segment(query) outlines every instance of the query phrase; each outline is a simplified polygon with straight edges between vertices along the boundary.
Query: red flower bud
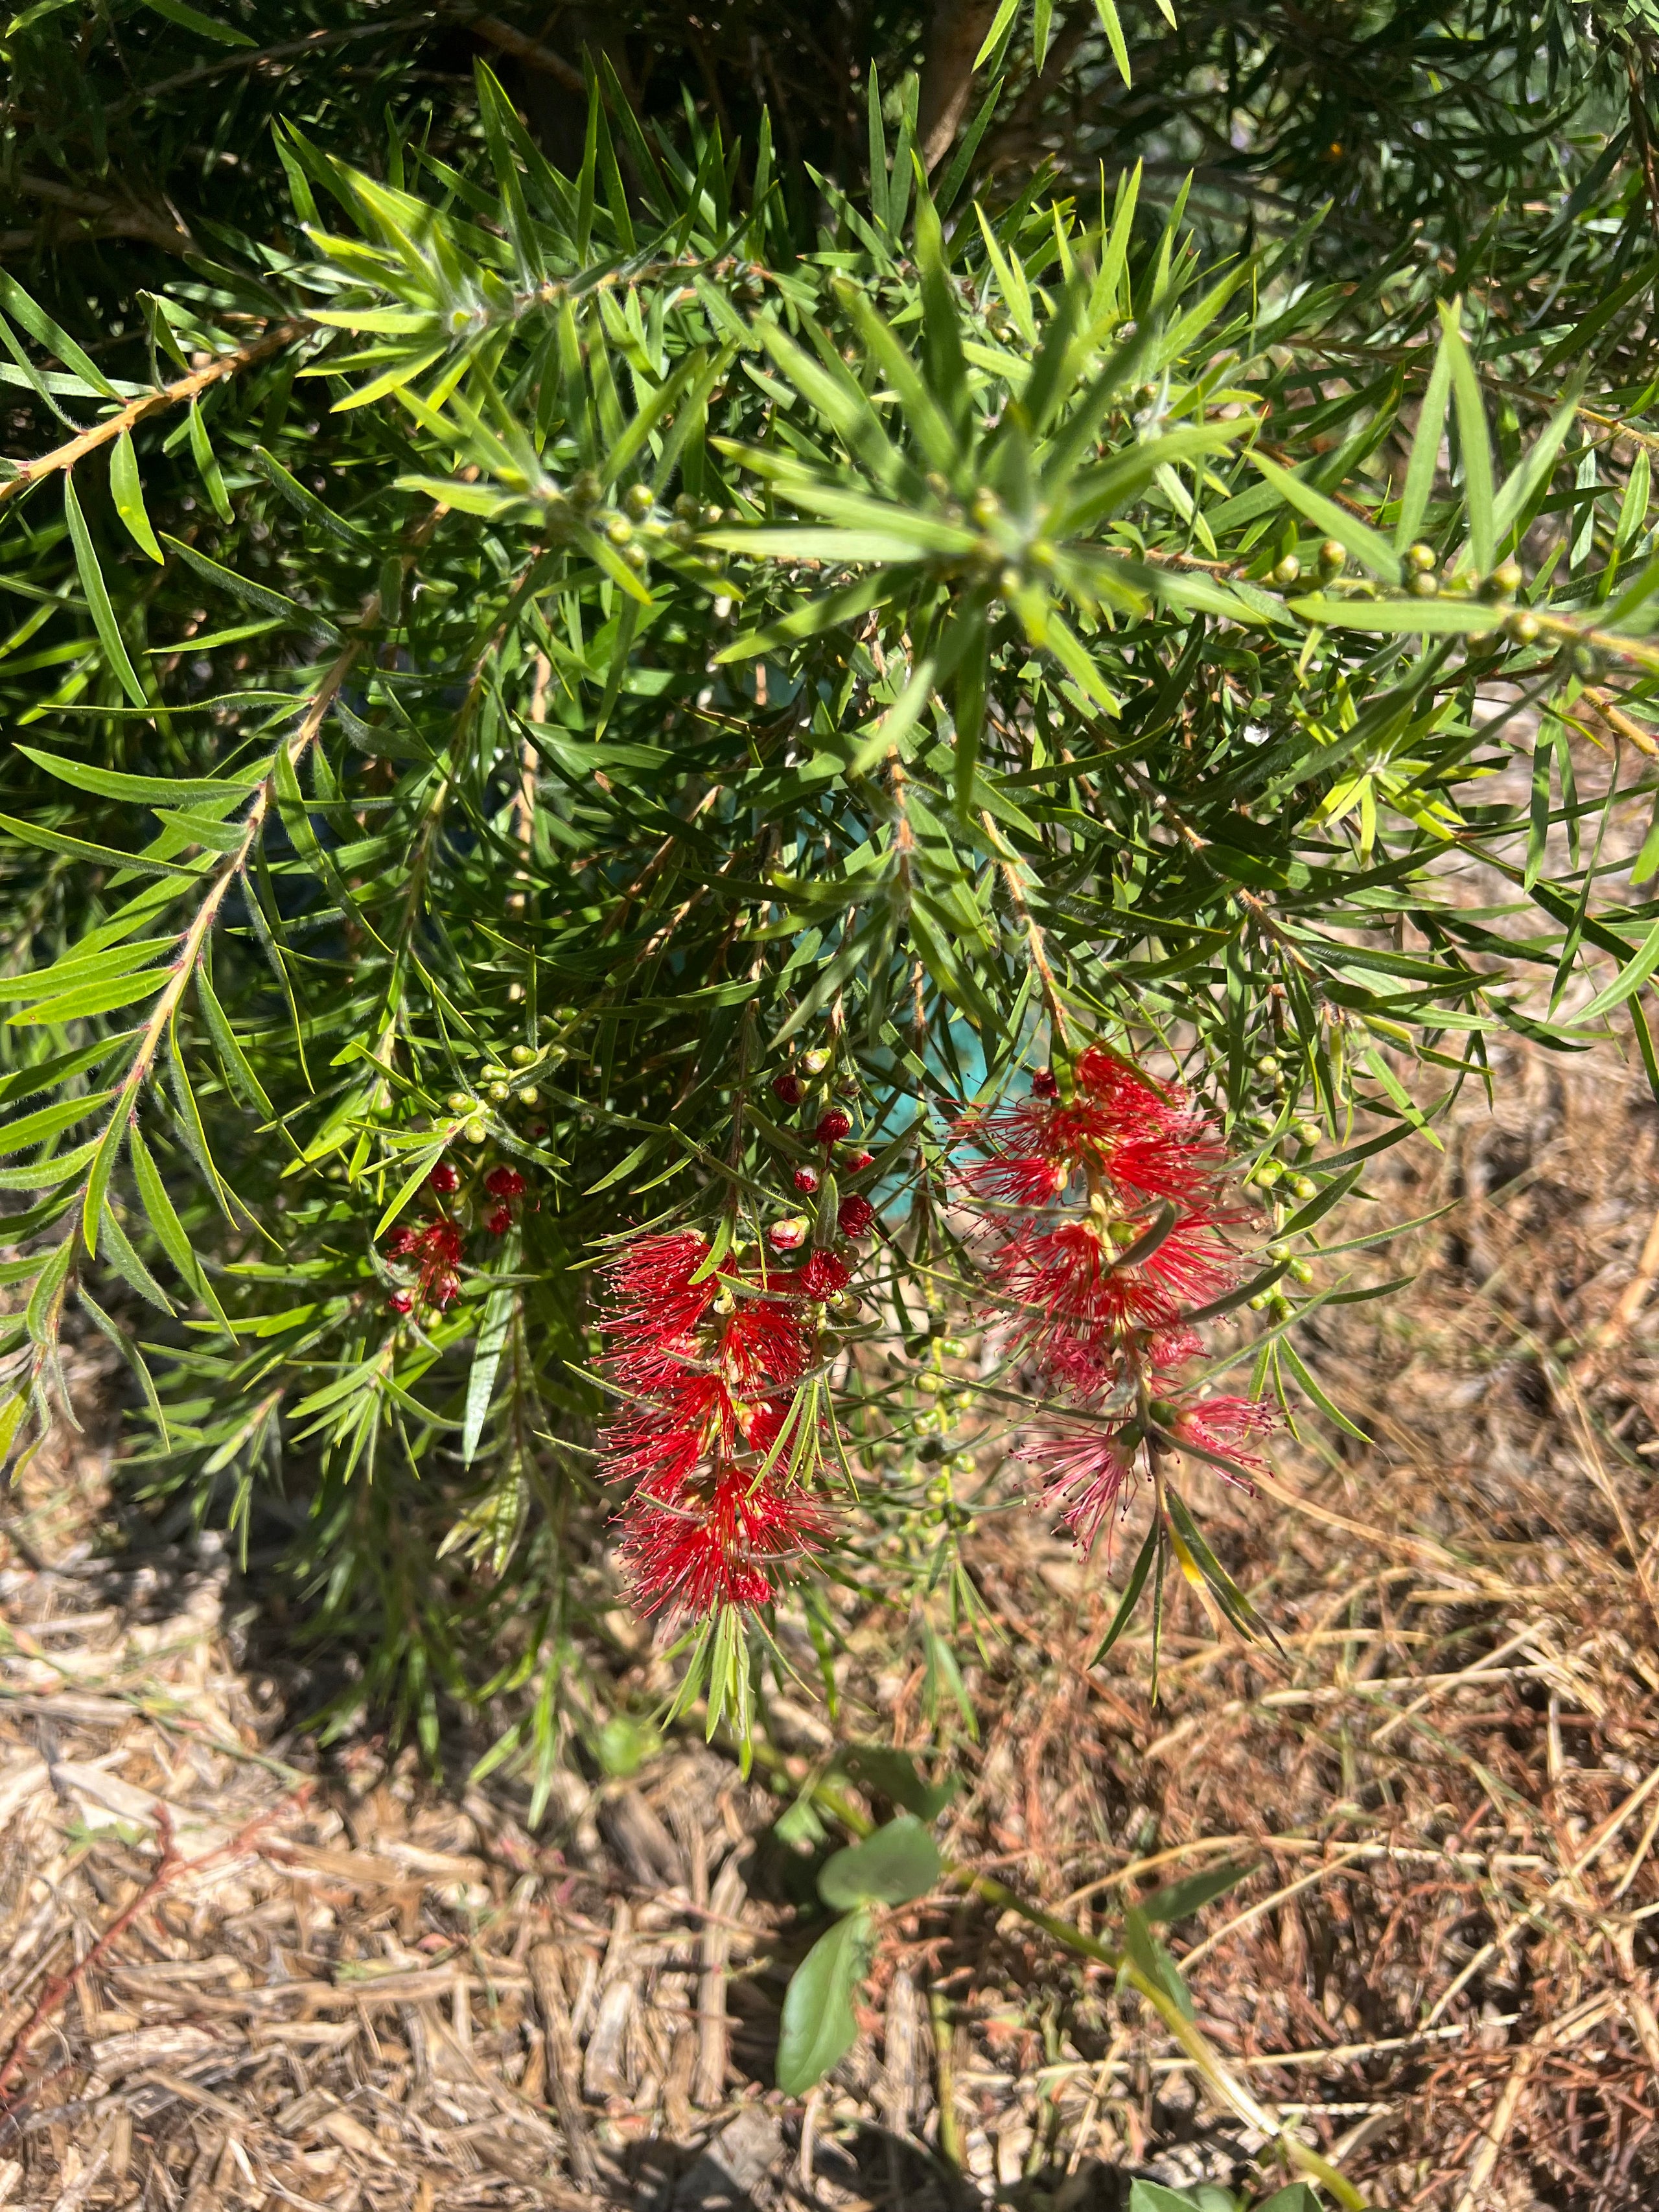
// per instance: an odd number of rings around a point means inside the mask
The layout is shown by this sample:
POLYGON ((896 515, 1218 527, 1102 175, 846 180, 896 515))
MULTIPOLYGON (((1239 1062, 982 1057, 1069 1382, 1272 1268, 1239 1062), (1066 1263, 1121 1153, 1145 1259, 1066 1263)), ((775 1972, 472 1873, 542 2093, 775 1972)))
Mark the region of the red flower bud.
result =
POLYGON ((526 1188, 525 1177, 516 1169, 506 1164, 500 1164, 491 1169, 484 1178, 484 1188, 492 1196, 503 1200, 520 1197, 526 1188))
POLYGON ((419 1232, 411 1227, 405 1225, 393 1230, 386 1241, 384 1250, 388 1258, 401 1258, 413 1252, 421 1243, 419 1232))
POLYGON ((850 1133, 852 1125, 849 1116, 839 1109, 831 1109, 823 1114, 816 1127, 815 1134, 818 1142, 826 1146, 839 1142, 850 1133))
POLYGON ((771 1085, 772 1091, 780 1102, 787 1107, 799 1104, 805 1097, 806 1086, 800 1076, 789 1073, 784 1073, 774 1077, 771 1085))
POLYGON ((842 1172, 852 1175, 862 1173, 874 1164, 874 1155, 866 1150, 858 1149, 843 1155, 840 1164, 842 1172))
POLYGON ((838 1210, 837 1223, 842 1232, 849 1237, 860 1237, 868 1234, 876 1218, 875 1209, 867 1198, 854 1193, 842 1200, 838 1210))
POLYGON ((820 1179, 817 1171, 811 1167, 802 1166, 794 1170, 792 1179, 794 1189, 802 1194, 810 1195, 817 1192, 819 1187, 820 1179))
POLYGON ((392 1291, 386 1303, 392 1311, 401 1316, 406 1316, 411 1312, 414 1304, 413 1295, 404 1289, 392 1291))
POLYGON ((769 1241, 775 1250, 784 1252, 795 1250, 805 1241, 809 1226, 804 1217, 788 1217, 774 1223, 768 1232, 769 1241))
POLYGON ((1052 1068, 1045 1067, 1036 1071, 1031 1077, 1030 1085, 1032 1095, 1039 1098, 1052 1098, 1058 1095, 1058 1082, 1052 1068))
POLYGON ((512 1225, 512 1216, 510 1208, 504 1205, 492 1212, 486 1218, 484 1225, 489 1234, 498 1237, 504 1235, 512 1225))
POLYGON ((452 1162, 441 1160, 432 1170, 427 1180, 429 1187, 436 1192, 446 1194, 453 1193, 459 1187, 459 1177, 458 1170, 452 1162))
POLYGON ((429 1294, 433 1304, 441 1310, 444 1310, 459 1296, 460 1286, 459 1276, 453 1273, 445 1273, 437 1276, 431 1286, 429 1294))

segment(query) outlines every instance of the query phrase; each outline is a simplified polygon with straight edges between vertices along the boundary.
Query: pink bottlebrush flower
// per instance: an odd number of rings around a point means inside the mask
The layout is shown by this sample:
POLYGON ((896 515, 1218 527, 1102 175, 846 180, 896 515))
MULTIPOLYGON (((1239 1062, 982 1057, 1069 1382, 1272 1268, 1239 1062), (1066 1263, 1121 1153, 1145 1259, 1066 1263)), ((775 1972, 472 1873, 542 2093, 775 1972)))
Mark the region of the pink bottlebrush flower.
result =
POLYGON ((1235 1464, 1237 1473, 1224 1468, 1215 1470, 1237 1482, 1267 1471, 1264 1457, 1249 1448, 1254 1439, 1272 1432, 1280 1423, 1277 1408, 1263 1400, 1224 1395, 1206 1399, 1154 1400, 1149 1410, 1152 1419, 1178 1446, 1189 1443, 1235 1464))
POLYGON ((419 1237, 416 1248, 420 1261, 417 1292, 419 1301, 443 1310, 459 1294, 459 1278, 458 1271, 463 1251, 463 1234, 456 1224, 447 1218, 434 1223, 419 1237))
POLYGON ((828 1519, 805 1492, 769 1479, 762 1481, 729 1465, 708 1471, 684 1485, 672 1503, 637 1498, 629 1510, 621 1552, 630 1574, 636 1604, 646 1614, 668 1607, 677 1613, 707 1618, 724 1607, 756 1607, 771 1601, 788 1560, 818 1548, 829 1535, 828 1519))
POLYGON ((1138 1425, 1108 1429, 1067 1422, 1033 1436, 1022 1445, 1017 1455, 1034 1470, 1042 1485, 1039 1498, 1045 1510, 1064 1505, 1061 1522, 1085 1550, 1091 1547, 1105 1519, 1124 1498, 1133 1480, 1135 1455, 1140 1439, 1138 1425))

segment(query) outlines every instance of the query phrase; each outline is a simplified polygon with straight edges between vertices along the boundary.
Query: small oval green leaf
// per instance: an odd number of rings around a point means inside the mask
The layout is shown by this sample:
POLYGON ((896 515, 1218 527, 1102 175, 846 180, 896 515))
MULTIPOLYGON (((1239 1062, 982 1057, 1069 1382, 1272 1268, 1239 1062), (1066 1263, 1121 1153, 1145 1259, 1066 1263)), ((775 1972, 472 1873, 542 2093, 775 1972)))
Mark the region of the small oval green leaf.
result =
POLYGON ((938 1846, 921 1820, 907 1813, 864 1841, 833 1854, 817 1876, 820 1897, 833 1909, 844 1910, 867 1904, 898 1905, 927 1893, 937 1881, 942 1867, 938 1846))
POLYGON ((777 2087, 789 2096, 805 2095, 850 2048, 858 2033, 851 2000, 868 1969, 873 1941, 869 1910, 860 1907, 838 1920, 814 1945, 791 1978, 783 2008, 776 2065, 777 2087))

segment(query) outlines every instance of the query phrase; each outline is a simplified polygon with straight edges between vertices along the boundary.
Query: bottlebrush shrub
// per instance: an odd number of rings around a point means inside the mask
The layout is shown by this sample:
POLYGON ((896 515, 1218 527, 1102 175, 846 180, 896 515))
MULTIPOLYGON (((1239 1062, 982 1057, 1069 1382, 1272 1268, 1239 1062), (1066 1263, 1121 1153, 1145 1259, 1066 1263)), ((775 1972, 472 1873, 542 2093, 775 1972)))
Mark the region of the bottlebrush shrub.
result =
POLYGON ((356 1689, 436 1741, 439 1696, 514 1695, 499 1755, 548 1765, 587 1711, 580 1656, 617 1635, 617 1569, 664 1618, 717 1620, 701 1679, 834 1661, 845 1583, 889 1597, 946 1714, 975 1595, 960 1545, 975 1515, 1035 1490, 1083 1536, 1150 1497, 1153 1549, 1218 1581, 1171 1480, 1179 1464, 1248 1474, 1259 1400, 1322 1406, 1293 1335, 1347 1289, 1326 1226, 1377 1149, 1432 1123, 1501 1029, 1576 1046, 1611 1024, 1654 1066, 1638 994, 1659 947, 1651 842, 1628 883, 1612 873, 1594 823, 1651 794, 1654 583, 1646 447, 1625 423, 1648 376, 1632 276, 1459 307, 1440 260, 1383 242, 1361 283, 1308 287, 1297 239, 1213 268, 1131 173, 1094 201, 966 194, 972 147, 919 176, 913 90, 893 102, 868 194, 781 192, 770 143, 639 126, 607 78, 577 175, 551 168, 485 71, 471 153, 392 134, 380 176, 281 133, 294 221, 279 240, 223 235, 125 327, 83 346, 11 276, 0 290, 34 455, 0 485, 7 584, 24 603, 0 661, 11 729, 0 831, 7 938, 0 1135, 8 1246, 0 1435, 16 1455, 65 1413, 64 1317, 118 1343, 149 1410, 148 1483, 179 1511, 287 1531, 313 1626, 362 1656, 356 1689), (1223 1295, 1245 1324, 1200 1368, 1181 1332, 1223 1295))

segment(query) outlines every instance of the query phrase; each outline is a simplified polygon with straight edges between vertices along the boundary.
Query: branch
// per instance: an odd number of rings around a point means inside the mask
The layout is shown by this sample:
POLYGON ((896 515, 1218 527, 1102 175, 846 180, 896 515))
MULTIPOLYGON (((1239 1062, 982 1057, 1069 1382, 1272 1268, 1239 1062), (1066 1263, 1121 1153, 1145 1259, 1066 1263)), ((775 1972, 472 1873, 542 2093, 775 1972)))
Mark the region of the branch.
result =
POLYGON ((21 464, 14 477, 0 484, 0 505, 52 473, 71 469, 85 454, 116 439, 149 416, 194 400, 202 392, 276 353, 307 331, 308 324, 289 320, 266 332, 263 337, 216 359, 171 384, 131 401, 114 414, 49 453, 21 464))
POLYGON ((570 91, 585 98, 588 88, 582 73, 561 56, 495 15, 483 15, 471 20, 467 27, 478 38, 512 57, 525 66, 548 76, 570 91))

